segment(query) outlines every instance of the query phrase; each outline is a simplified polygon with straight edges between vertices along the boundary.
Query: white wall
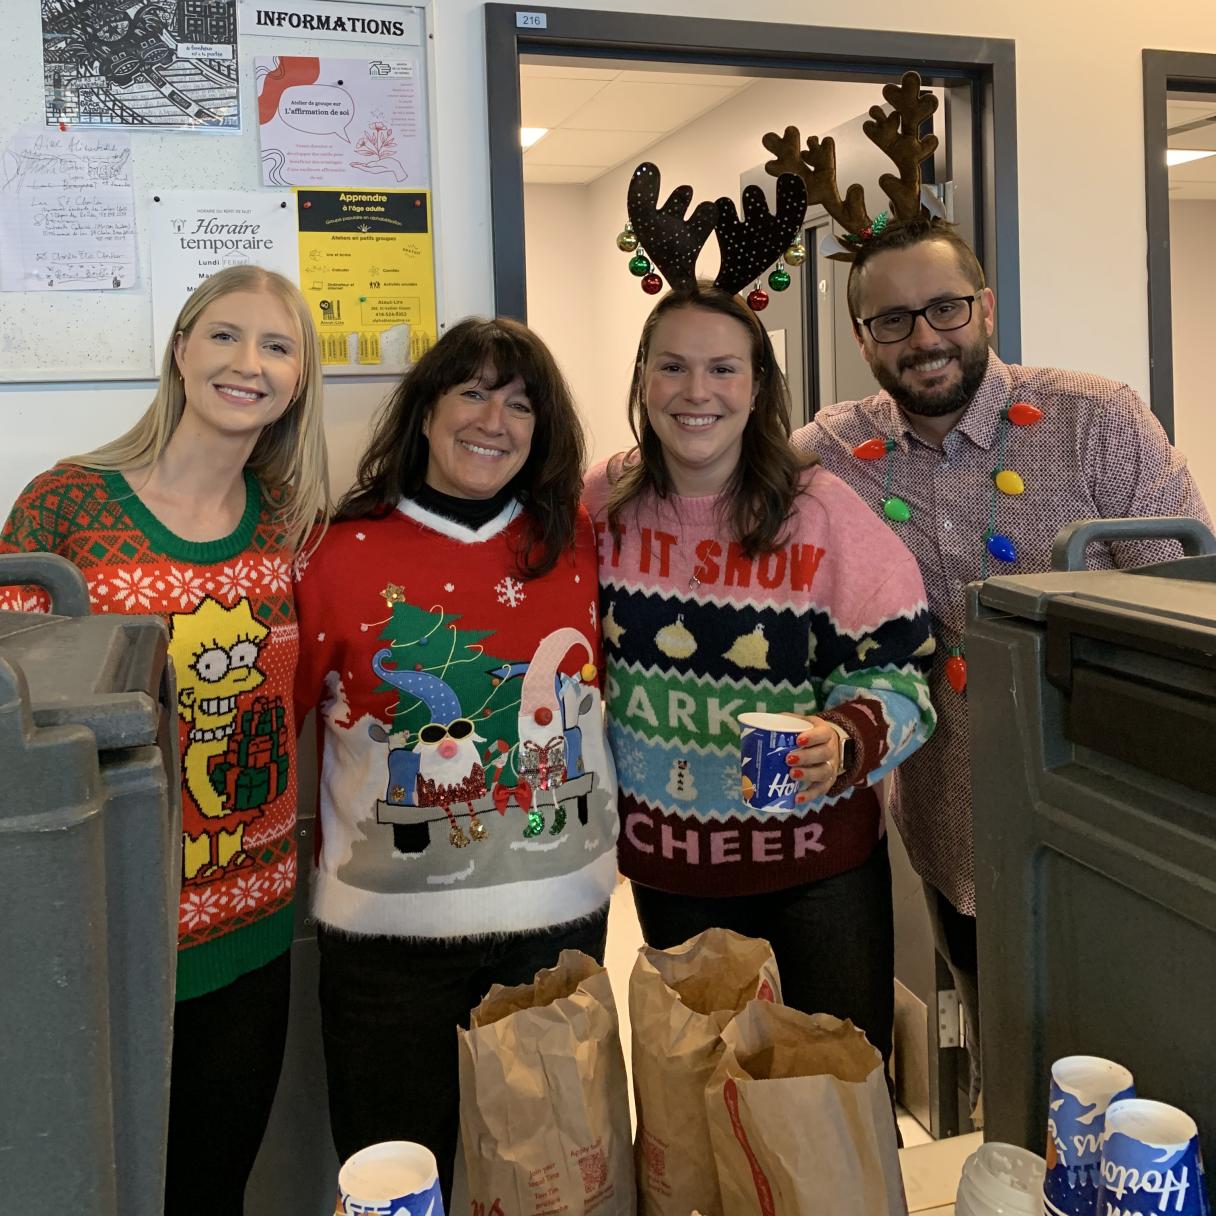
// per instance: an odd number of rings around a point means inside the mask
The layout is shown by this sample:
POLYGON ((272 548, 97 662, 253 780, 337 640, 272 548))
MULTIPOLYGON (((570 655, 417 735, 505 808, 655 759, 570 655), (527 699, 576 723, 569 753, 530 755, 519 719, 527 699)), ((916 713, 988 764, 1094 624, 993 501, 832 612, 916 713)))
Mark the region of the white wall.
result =
POLYGON ((1216 281, 1216 201, 1177 201, 1170 204, 1170 221, 1174 396, 1176 443, 1188 456, 1192 470, 1210 508, 1216 508, 1216 386, 1213 382, 1210 354, 1216 329, 1216 299, 1212 296, 1216 281))
POLYGON ((597 397, 593 354, 598 338, 593 329, 597 280, 590 270, 588 251, 597 238, 588 213, 588 186, 535 184, 525 187, 526 238, 525 246, 529 325, 546 341, 566 376, 588 433, 588 451, 612 444, 612 418, 599 416, 593 407, 597 397))
MULTIPOLYGON (((1141 49, 1152 48, 1216 53, 1216 7, 1208 0, 1171 0, 1166 4, 1045 0, 995 5, 949 0, 913 9, 895 0, 874 0, 863 6, 827 0, 809 10, 804 0, 754 0, 743 13, 736 0, 612 0, 612 10, 672 13, 892 30, 914 28, 930 33, 1014 38, 1017 43, 1018 117, 1024 358, 1030 362, 1085 368, 1126 380, 1144 392, 1148 387, 1141 49)), ((449 320, 493 307, 482 0, 442 0, 435 7, 436 204, 444 316, 449 320)), ((0 499, 10 502, 26 478, 68 447, 79 448, 87 435, 110 435, 133 419, 149 394, 146 385, 95 391, 66 385, 45 394, 18 387, 0 395, 5 440, 0 448, 0 499)), ((385 387, 347 382, 334 386, 328 406, 339 483, 353 462, 364 420, 385 387)), ((567 0, 550 0, 546 8, 587 7, 567 0)), ((610 244, 622 213, 615 213, 604 239, 610 244)))

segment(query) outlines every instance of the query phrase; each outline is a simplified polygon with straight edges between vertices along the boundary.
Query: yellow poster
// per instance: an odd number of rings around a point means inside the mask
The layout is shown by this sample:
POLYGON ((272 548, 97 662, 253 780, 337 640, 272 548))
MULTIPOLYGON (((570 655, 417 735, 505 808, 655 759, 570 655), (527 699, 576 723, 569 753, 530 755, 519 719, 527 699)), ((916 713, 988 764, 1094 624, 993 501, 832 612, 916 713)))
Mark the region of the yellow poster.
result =
POLYGON ((437 338, 430 191, 423 190, 301 189, 296 191, 299 226, 300 282, 320 337, 322 363, 330 370, 395 372, 417 361, 437 338))

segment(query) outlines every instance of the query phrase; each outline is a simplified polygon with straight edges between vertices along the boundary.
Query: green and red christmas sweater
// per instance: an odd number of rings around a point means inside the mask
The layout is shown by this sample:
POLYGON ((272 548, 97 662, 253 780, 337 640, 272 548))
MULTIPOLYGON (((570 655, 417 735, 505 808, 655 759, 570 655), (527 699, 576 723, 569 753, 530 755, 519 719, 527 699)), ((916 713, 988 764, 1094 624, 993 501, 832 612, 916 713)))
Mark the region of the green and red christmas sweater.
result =
POLYGON ((302 643, 297 683, 297 715, 317 705, 321 763, 319 794, 320 847, 312 911, 326 926, 353 934, 448 939, 544 929, 587 916, 605 907, 616 879, 616 781, 603 730, 595 549, 589 519, 580 511, 575 548, 544 575, 524 580, 516 567, 527 521, 514 500, 479 528, 459 523, 406 499, 385 516, 332 524, 316 553, 299 566, 296 591, 302 643))
POLYGON ((584 498, 597 529, 609 731, 620 780, 620 870, 643 885, 687 896, 729 896, 779 890, 829 877, 863 863, 885 831, 879 783, 927 739, 936 722, 925 677, 934 645, 919 567, 906 548, 845 483, 820 467, 806 470, 781 543, 774 551, 751 559, 725 531, 718 497, 645 497, 626 510, 619 544, 609 530, 605 511, 616 466, 604 464, 589 473, 584 498), (750 711, 823 716, 852 740, 851 763, 827 795, 805 807, 780 814, 754 808, 743 798, 738 715, 750 711))
MULTIPOLYGON (((296 739, 291 697, 298 647, 290 558, 273 504, 250 474, 246 474, 246 509, 232 534, 214 542, 189 542, 166 530, 119 473, 62 465, 36 477, 18 498, 0 535, 0 552, 54 552, 74 562, 84 573, 95 612, 162 615, 170 631, 169 652, 175 669, 182 778, 183 868, 179 910, 178 1001, 212 992, 291 948, 295 881, 296 739)), ((45 611, 49 605, 40 590, 0 587, 0 610, 45 611)))

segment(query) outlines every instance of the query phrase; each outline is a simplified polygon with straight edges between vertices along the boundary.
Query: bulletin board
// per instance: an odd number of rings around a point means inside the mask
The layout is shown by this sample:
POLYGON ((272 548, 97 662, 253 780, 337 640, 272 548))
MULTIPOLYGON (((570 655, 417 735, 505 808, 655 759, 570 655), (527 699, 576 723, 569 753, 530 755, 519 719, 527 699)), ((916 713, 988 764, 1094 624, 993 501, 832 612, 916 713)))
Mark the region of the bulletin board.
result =
MULTIPOLYGON (((421 319, 427 308, 433 330, 441 301, 434 222, 435 124, 433 98, 434 54, 429 28, 429 1, 406 6, 387 0, 236 0, 233 55, 240 119, 224 118, 192 129, 171 123, 105 128, 65 113, 67 131, 129 138, 137 285, 119 290, 0 291, 0 380, 11 382, 99 381, 150 378, 159 373, 168 290, 154 300, 153 245, 153 211, 175 200, 194 201, 218 190, 246 192, 253 209, 299 220, 325 210, 347 213, 329 221, 330 229, 345 227, 353 243, 372 241, 377 221, 386 229, 406 206, 413 224, 404 259, 355 251, 361 270, 374 269, 399 303, 392 309, 351 282, 342 296, 320 270, 337 238, 299 237, 290 263, 319 324, 328 374, 396 374, 401 361, 412 362, 408 335, 422 326, 401 327, 408 336, 394 366, 382 365, 378 334, 397 318, 421 319), (383 132, 353 125, 340 137, 364 180, 343 193, 329 185, 301 185, 301 169, 266 156, 259 120, 259 79, 277 57, 382 63, 384 76, 410 62, 425 129, 425 164, 412 163, 383 132), (334 29, 317 29, 309 11, 345 17, 334 29), (404 18, 391 24, 366 17, 388 7, 404 18), (426 281, 413 293, 398 287, 403 275, 426 281), (322 317, 341 323, 340 337, 333 325, 327 339, 322 317)), ((26 0, 6 7, 5 37, 0 40, 0 79, 5 80, 6 105, 0 109, 0 152, 28 135, 65 133, 47 122, 53 100, 43 59, 43 0, 26 0)), ((191 77, 174 76, 172 63, 145 71, 147 79, 189 119, 190 104, 180 100, 191 77)), ((301 124, 318 124, 333 133, 323 104, 310 100, 301 124)), ((221 41, 220 47, 195 47, 193 53, 223 55, 223 33, 202 31, 196 36, 221 41)), ((93 0, 48 0, 58 11, 95 4, 93 0)), ((220 82, 223 65, 200 65, 210 80, 220 82)), ((165 0, 165 20, 190 8, 165 0)), ((172 315, 185 299, 184 288, 172 304, 172 315)), ((119 64, 112 71, 130 73, 131 64, 119 64)))

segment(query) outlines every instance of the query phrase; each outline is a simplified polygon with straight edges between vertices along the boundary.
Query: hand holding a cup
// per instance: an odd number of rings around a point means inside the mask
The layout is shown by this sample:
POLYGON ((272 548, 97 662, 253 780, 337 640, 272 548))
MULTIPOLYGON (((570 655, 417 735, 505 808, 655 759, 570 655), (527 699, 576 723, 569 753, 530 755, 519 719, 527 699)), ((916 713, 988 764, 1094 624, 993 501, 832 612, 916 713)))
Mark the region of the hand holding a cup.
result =
POLYGON ((844 746, 841 734, 834 726, 819 716, 805 718, 806 728, 798 735, 796 749, 787 753, 786 762, 790 769, 790 776, 799 784, 799 790, 794 801, 800 805, 818 799, 827 793, 839 777, 844 767, 844 746))

